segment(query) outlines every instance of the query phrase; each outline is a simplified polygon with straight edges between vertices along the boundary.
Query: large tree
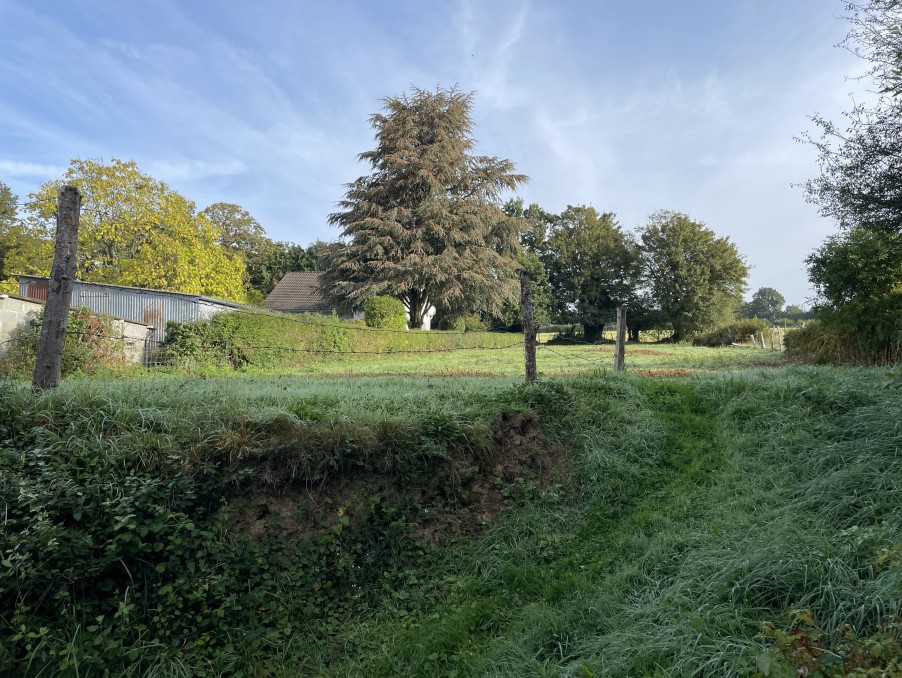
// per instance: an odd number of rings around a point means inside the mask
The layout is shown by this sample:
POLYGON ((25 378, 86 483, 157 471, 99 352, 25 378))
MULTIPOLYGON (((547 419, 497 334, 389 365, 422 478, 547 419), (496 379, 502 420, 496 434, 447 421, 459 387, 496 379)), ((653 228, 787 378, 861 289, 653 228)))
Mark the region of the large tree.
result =
POLYGON ((449 311, 480 311, 495 315, 515 292, 515 262, 512 257, 518 250, 517 221, 506 216, 498 206, 501 194, 527 180, 509 160, 472 154, 476 142, 469 136, 473 126, 470 114, 474 95, 440 87, 433 92, 414 88, 411 94, 383 99, 384 109, 369 119, 376 132, 376 148, 358 156, 372 167, 370 173, 349 184, 339 212, 330 215, 330 223, 341 228, 341 240, 325 249, 323 289, 336 302, 360 307, 369 296, 385 294, 399 298, 408 310, 411 326, 418 327, 431 304, 449 311))
POLYGON ((785 300, 784 296, 780 292, 773 288, 767 287, 761 287, 753 295, 751 301, 745 305, 743 315, 750 318, 755 317, 773 322, 781 314, 785 300))
POLYGON ((260 279, 259 273, 265 268, 267 258, 275 245, 266 235, 264 228, 246 209, 235 203, 217 202, 205 208, 199 214, 208 219, 218 232, 217 242, 225 250, 242 259, 245 269, 244 277, 245 291, 248 303, 262 306, 270 289, 264 292, 256 282, 260 279))
POLYGON ((807 199, 819 206, 822 214, 835 219, 843 231, 830 238, 807 259, 809 278, 819 293, 815 311, 827 330, 842 336, 843 344, 856 350, 863 360, 892 361, 902 354, 902 252, 899 241, 902 236, 902 3, 897 0, 870 0, 846 3, 851 29, 843 45, 870 64, 865 76, 877 96, 847 112, 844 126, 815 115, 814 119, 821 129, 820 139, 804 138, 819 148, 820 175, 806 184, 807 199))
MULTIPOLYGON (((202 294, 240 301, 245 301, 242 260, 220 246, 221 234, 206 216, 197 214, 193 203, 161 182, 141 172, 135 163, 114 159, 108 164, 99 161, 74 159, 62 180, 46 182, 30 198, 29 209, 33 217, 50 224, 56 209, 56 197, 61 184, 73 184, 79 188, 83 197, 79 235, 78 274, 82 280, 202 294)), ((43 263, 49 271, 50 261, 43 263)))
POLYGON ((838 124, 815 114, 812 119, 820 129, 820 136, 802 135, 804 140, 814 145, 819 151, 820 175, 805 184, 807 199, 818 206, 823 215, 834 219, 845 229, 862 227, 891 232, 902 231, 902 28, 902 3, 897 0, 868 0, 864 2, 847 2, 851 31, 842 45, 869 63, 870 67, 864 77, 873 83, 876 99, 855 105, 846 115, 846 123, 838 124))
POLYGON ((643 276, 650 302, 665 322, 671 323, 674 331, 673 340, 678 341, 728 320, 732 317, 746 287, 747 265, 729 238, 719 237, 701 223, 691 220, 686 214, 662 210, 652 215, 649 222, 640 232, 643 263, 643 276))
POLYGON ((18 213, 18 198, 5 183, 0 182, 0 291, 5 292, 18 293, 19 287, 14 274, 44 275, 48 273, 53 251, 52 235, 47 225, 43 221, 32 218, 28 219, 20 219, 18 213))
POLYGON ((594 342, 600 338, 605 324, 616 320, 616 307, 627 304, 635 297, 640 271, 640 257, 637 244, 630 234, 625 233, 612 212, 599 213, 591 206, 569 206, 552 223, 547 241, 544 259, 558 308, 558 317, 567 322, 577 322, 583 325, 586 340, 594 342))

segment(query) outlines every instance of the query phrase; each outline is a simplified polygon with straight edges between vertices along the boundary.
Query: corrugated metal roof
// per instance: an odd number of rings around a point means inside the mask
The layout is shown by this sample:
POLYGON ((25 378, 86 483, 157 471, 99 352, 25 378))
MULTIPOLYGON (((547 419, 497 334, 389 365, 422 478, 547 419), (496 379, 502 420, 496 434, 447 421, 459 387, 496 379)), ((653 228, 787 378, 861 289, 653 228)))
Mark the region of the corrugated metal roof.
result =
MULTIPOLYGON (((208 317, 218 312, 241 310, 260 311, 253 307, 204 296, 159 290, 81 281, 76 281, 73 286, 71 307, 76 308, 84 306, 95 312, 144 323, 155 328, 153 340, 158 342, 165 339, 166 323, 170 321, 181 322, 195 322, 203 317, 208 317)), ((46 277, 19 275, 20 294, 30 298, 46 300, 49 281, 46 277)))

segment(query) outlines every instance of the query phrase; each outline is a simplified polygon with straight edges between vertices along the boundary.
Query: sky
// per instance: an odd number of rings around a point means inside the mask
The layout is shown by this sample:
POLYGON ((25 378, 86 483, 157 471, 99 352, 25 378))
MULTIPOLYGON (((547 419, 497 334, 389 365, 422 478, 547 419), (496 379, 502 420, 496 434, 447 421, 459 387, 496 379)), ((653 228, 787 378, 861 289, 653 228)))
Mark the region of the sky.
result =
POLYGON ((273 239, 306 244, 340 235, 327 221, 350 182, 370 171, 356 156, 375 146, 369 117, 382 109, 382 100, 418 88, 455 87, 474 94, 472 114, 477 153, 511 159, 531 180, 514 195, 556 213, 581 203, 615 213, 626 230, 640 228, 654 211, 682 211, 733 242, 751 267, 749 295, 761 286, 777 288, 789 303, 805 304, 812 296, 803 259, 837 228, 809 205, 799 184, 817 175, 816 150, 795 140, 814 126, 808 117, 817 112, 835 121, 866 93, 861 82, 848 79, 863 72, 866 65, 836 45, 846 35, 842 0, 315 0, 154 0, 56 0, 0 0, 0 179, 24 200, 45 181, 61 178, 72 158, 135 160, 140 168, 203 207, 215 202, 237 203, 253 214, 273 239))

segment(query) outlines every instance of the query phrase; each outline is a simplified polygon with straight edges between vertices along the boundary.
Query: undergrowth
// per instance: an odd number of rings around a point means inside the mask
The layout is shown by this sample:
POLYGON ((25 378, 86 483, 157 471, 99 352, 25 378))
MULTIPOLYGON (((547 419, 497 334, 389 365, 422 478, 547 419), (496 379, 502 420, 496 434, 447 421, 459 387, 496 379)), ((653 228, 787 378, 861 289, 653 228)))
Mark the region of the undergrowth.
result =
POLYGON ((5 505, 0 563, 0 672, 4 675, 116 675, 525 676, 839 675, 898 667, 902 580, 902 473, 899 386, 886 371, 792 368, 664 381, 619 374, 543 381, 533 386, 383 379, 330 382, 210 380, 74 382, 39 397, 9 385, 0 390, 0 494, 5 505), (503 430, 497 422, 512 419, 540 421, 544 434, 530 443, 545 450, 566 449, 569 471, 552 482, 522 466, 515 477, 496 473, 503 430), (476 521, 474 487, 502 497, 501 514, 435 540, 421 538, 429 525, 476 521), (255 502, 265 495, 271 507, 298 506, 296 511, 262 518, 255 502), (269 519, 267 531, 252 535, 249 524, 269 519))

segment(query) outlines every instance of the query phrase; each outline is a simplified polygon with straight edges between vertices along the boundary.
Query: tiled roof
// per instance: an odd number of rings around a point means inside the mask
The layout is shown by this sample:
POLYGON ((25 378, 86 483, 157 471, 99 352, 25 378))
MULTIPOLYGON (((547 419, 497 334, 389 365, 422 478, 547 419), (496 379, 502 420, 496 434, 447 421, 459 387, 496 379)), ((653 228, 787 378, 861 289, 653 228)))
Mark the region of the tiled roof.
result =
POLYGON ((327 306, 319 290, 319 280, 321 273, 305 271, 303 272, 287 272, 266 299, 265 307, 270 310, 286 312, 319 311, 328 310, 332 307, 327 306))

